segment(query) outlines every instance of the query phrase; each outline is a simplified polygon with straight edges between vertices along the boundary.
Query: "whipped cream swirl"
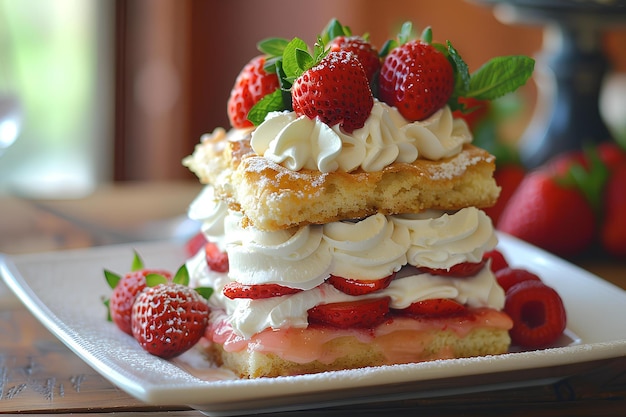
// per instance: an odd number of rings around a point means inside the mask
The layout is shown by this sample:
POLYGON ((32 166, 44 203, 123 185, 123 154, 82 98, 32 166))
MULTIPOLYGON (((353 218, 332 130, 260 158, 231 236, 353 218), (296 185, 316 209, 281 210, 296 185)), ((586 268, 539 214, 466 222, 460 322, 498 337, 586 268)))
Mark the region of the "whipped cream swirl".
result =
POLYGON ((418 157, 436 160, 456 155, 460 152, 464 144, 472 142, 472 135, 464 120, 453 118, 450 108, 446 106, 427 119, 417 122, 408 122, 396 109, 382 102, 375 100, 371 113, 362 128, 354 130, 352 134, 348 134, 341 129, 338 124, 330 127, 318 119, 310 119, 305 116, 298 117, 294 112, 271 112, 266 118, 252 133, 251 146, 256 153, 293 171, 309 169, 327 173, 336 171, 351 172, 360 168, 366 172, 378 171, 395 162, 413 163, 418 157))

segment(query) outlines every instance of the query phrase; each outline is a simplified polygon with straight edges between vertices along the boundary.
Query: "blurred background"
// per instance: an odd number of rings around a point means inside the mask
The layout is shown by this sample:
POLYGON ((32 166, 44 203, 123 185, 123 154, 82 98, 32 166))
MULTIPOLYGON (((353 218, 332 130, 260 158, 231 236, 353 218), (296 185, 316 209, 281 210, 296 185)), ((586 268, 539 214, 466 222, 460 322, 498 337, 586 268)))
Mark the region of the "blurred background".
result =
MULTIPOLYGON (((35 0, 0 0, 0 95, 4 96, 5 125, 3 136, 5 145, 18 138, 11 147, 0 148, 0 192, 39 197, 69 197, 86 195, 99 184, 122 181, 146 181, 195 180, 180 163, 183 157, 191 153, 201 134, 227 124, 226 103, 231 87, 240 68, 256 53, 255 45, 258 40, 271 36, 291 37, 310 33, 309 44, 333 16, 350 27, 356 35, 368 32, 376 46, 395 35, 402 22, 411 20, 419 31, 426 25, 433 26, 435 41, 451 40, 473 71, 494 55, 521 54, 534 55, 542 49, 543 27, 539 25, 506 24, 497 19, 488 5, 460 0, 423 1, 409 0, 317 0, 313 6, 306 1, 186 0, 57 0, 50 2, 35 0), (6 116, 12 108, 14 117, 6 116)), ((617 80, 626 70, 626 28, 617 26, 606 31, 604 47, 617 80)), ((535 84, 531 83, 518 92, 523 106, 509 129, 514 140, 525 129, 536 100, 535 84)))

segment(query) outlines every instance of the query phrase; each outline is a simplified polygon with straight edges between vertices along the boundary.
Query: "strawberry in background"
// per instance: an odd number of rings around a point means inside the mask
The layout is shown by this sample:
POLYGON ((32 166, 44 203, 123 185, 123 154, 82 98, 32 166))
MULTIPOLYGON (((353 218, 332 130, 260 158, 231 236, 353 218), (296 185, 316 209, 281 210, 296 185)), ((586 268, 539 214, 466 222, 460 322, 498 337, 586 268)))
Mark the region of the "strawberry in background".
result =
POLYGON ((595 227, 595 216, 591 205, 580 191, 562 177, 556 176, 546 171, 538 170, 527 175, 506 205, 497 224, 498 229, 561 256, 571 256, 579 253, 590 245, 593 240, 595 227))
POLYGON ((553 158, 527 176, 506 206, 497 224, 497 228, 561 256, 571 258, 598 246, 605 252, 620 259, 626 259, 626 222, 624 218, 626 211, 626 151, 616 142, 606 142, 584 151, 572 151, 564 153, 553 158))

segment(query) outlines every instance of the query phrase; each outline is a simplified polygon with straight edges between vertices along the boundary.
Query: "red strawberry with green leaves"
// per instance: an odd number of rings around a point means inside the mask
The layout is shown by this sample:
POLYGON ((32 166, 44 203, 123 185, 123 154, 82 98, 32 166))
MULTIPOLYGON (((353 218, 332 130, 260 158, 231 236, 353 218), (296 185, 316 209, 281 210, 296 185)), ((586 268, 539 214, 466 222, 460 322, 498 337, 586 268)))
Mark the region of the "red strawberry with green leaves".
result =
POLYGON ((519 346, 527 348, 541 348, 546 347, 556 342, 566 328, 567 315, 561 297, 554 289, 536 280, 526 280, 513 286, 507 290, 504 311, 512 318, 514 325, 509 332, 513 343, 519 346))
POLYGON ((273 283, 263 284, 244 284, 236 282, 230 282, 223 287, 223 294, 227 297, 231 299, 245 298, 246 299, 263 299, 288 295, 295 294, 302 291, 301 289, 293 288, 273 283))
POLYGON ((600 238, 603 248, 612 255, 626 260, 626 162, 622 164, 613 168, 607 183, 604 189, 603 202, 603 216, 600 228, 600 238))
POLYGON ((521 183, 503 211, 497 225, 500 230, 561 256, 572 256, 579 253, 590 245, 593 240, 595 231, 595 216, 592 206, 580 190, 564 178, 554 177, 548 172, 539 170, 528 174, 521 183))
POLYGON ((467 313, 467 308, 463 305, 452 299, 429 299, 425 300, 419 301, 413 303, 407 308, 400 310, 400 312, 414 316, 423 317, 447 317, 463 315, 467 313))
POLYGON ((419 269, 421 272, 428 273, 432 275, 437 275, 451 277, 461 278, 466 277, 470 277, 475 275, 482 270, 487 260, 482 260, 479 262, 464 262, 456 264, 449 268, 432 268, 420 266, 419 269))
POLYGON ((169 281, 172 277, 171 272, 163 270, 151 269, 146 269, 140 256, 135 252, 130 272, 122 276, 105 269, 104 274, 107 282, 113 290, 110 299, 104 301, 108 309, 110 319, 125 333, 132 334, 131 327, 131 318, 132 306, 137 296, 146 286, 146 277, 153 275, 158 275, 169 281))
POLYGON ((426 119, 444 106, 450 98, 454 89, 454 78, 453 67, 444 54, 432 45, 421 41, 414 40, 396 47, 384 58, 379 77, 378 93, 380 100, 396 108, 407 120, 417 121, 426 119))
POLYGON ((229 119, 232 127, 237 128, 253 127, 253 123, 248 119, 248 115, 253 106, 266 96, 276 91, 279 87, 279 82, 276 73, 267 72, 264 67, 266 58, 265 56, 257 56, 247 63, 238 75, 229 97, 227 108, 229 119))
POLYGON ((510 56, 493 58, 472 74, 459 54, 449 41, 444 44, 432 43, 432 32, 429 27, 423 31, 420 40, 411 40, 412 25, 406 22, 396 40, 387 41, 380 54, 384 56, 378 82, 378 98, 389 105, 397 107, 399 111, 407 120, 414 121, 423 120, 448 104, 452 111, 467 109, 466 103, 462 102, 461 98, 483 101, 493 100, 514 91, 525 83, 530 77, 534 68, 534 60, 525 56, 510 56))
POLYGON ((308 310, 308 316, 309 324, 320 324, 340 328, 370 328, 379 324, 384 321, 389 311, 390 297, 383 297, 381 298, 369 299, 354 301, 323 304, 318 305, 308 310))
POLYGON ((377 50, 371 43, 367 35, 362 36, 354 35, 349 27, 343 25, 336 19, 331 19, 321 36, 322 42, 327 45, 329 50, 334 52, 343 51, 350 52, 356 55, 364 70, 371 86, 374 81, 381 66, 380 58, 377 50))
POLYGON ((305 71, 294 81, 291 90, 293 111, 300 116, 304 115, 311 119, 319 118, 322 122, 332 127, 337 124, 345 131, 349 133, 364 126, 373 106, 373 98, 367 77, 356 55, 343 51, 336 52, 330 51, 320 62, 305 71))
POLYGON ((188 350, 197 343, 204 334, 209 318, 210 309, 207 303, 207 299, 213 291, 207 288, 195 289, 188 286, 189 278, 186 268, 183 264, 171 282, 155 276, 148 277, 147 286, 137 297, 133 305, 131 326, 133 335, 143 349, 151 354, 167 359, 180 355, 188 350))
POLYGON ((355 296, 368 294, 388 287, 391 282, 395 277, 395 273, 378 280, 364 280, 350 279, 332 275, 327 280, 327 282, 334 286, 338 290, 346 294, 355 296))

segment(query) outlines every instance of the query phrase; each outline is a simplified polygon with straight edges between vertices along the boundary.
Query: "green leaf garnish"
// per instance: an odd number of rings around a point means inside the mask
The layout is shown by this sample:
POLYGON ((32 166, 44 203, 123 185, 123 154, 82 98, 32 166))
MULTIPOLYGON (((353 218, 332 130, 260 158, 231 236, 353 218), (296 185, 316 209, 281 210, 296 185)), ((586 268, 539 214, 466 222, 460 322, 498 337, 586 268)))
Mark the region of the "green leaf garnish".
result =
POLYGON ((172 278, 172 282, 183 285, 188 286, 190 281, 189 273, 186 264, 183 264, 177 271, 173 279, 172 278))
POLYGON ((160 284, 166 284, 168 281, 165 276, 162 275, 157 273, 150 273, 145 276, 146 284, 147 287, 152 287, 156 286, 160 284))
POLYGON ((254 105, 250 110, 247 117, 256 127, 263 122, 268 113, 275 111, 280 111, 285 109, 283 98, 283 92, 281 89, 277 89, 272 93, 265 96, 254 105))
POLYGON ((104 272, 105 278, 107 282, 111 289, 114 289, 117 285, 121 279, 121 276, 111 271, 105 269, 104 272))
POLYGON ((112 319, 112 317, 110 311, 110 299, 106 298, 101 300, 106 308, 107 313, 106 320, 110 322, 114 321, 112 319))
POLYGON ((144 269, 144 265, 143 261, 139 255, 135 250, 133 260, 131 266, 131 271, 135 272, 136 271, 140 271, 138 270, 144 269))
POLYGON ((261 41, 257 44, 257 49, 261 52, 271 57, 277 57, 282 56, 283 52, 285 48, 289 42, 289 40, 284 38, 272 37, 273 38, 268 38, 261 41))
POLYGON ((308 46, 305 41, 296 37, 289 42, 286 46, 283 53, 282 68, 287 79, 291 82, 301 75, 304 70, 299 64, 304 59, 297 57, 304 52, 308 55, 308 46))
POLYGON ((463 96, 472 97, 481 100, 493 100, 514 91, 518 88, 525 84, 532 74, 535 62, 532 58, 521 55, 515 56, 506 56, 493 58, 486 63, 474 73, 471 76, 469 89, 463 96))
POLYGON ((337 19, 333 18, 324 29, 320 36, 324 44, 327 44, 333 39, 340 36, 351 36, 353 31, 347 26, 343 26, 337 19))
POLYGON ((197 292, 204 298, 208 300, 210 298, 214 291, 214 289, 210 287, 199 287, 195 288, 196 293, 197 292))
POLYGON ((459 108, 458 102, 458 98, 465 95, 470 87, 470 83, 471 77, 469 72, 469 68, 456 49, 452 45, 448 40, 447 45, 446 54, 453 67, 455 78, 455 84, 452 97, 449 101, 450 106, 453 111, 459 108))

